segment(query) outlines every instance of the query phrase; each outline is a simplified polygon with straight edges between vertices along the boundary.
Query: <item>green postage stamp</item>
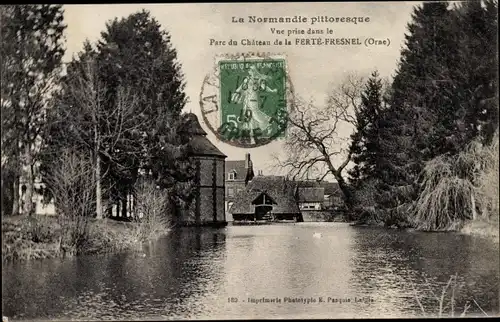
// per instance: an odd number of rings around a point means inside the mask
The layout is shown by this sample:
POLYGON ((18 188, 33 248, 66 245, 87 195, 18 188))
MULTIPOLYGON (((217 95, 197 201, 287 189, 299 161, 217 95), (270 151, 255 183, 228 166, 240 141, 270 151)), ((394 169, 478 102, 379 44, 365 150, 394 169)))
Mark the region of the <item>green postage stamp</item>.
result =
POLYGON ((290 92, 290 83, 287 71, 286 61, 283 57, 256 56, 249 58, 230 58, 222 59, 217 62, 217 79, 212 79, 217 83, 218 91, 217 95, 206 96, 201 100, 203 117, 210 127, 222 142, 241 147, 254 147, 266 144, 275 139, 283 137, 286 133, 288 109, 290 92), (218 113, 217 117, 207 118, 208 113, 218 113), (215 108, 206 106, 210 103, 215 104, 215 108), (212 98, 207 102, 206 97, 212 98))
POLYGON ((219 62, 220 76, 221 118, 223 125, 218 133, 228 140, 239 137, 257 140, 283 136, 284 130, 278 122, 277 116, 286 106, 286 72, 284 59, 270 59, 268 60, 250 60, 242 62, 228 60, 219 62))

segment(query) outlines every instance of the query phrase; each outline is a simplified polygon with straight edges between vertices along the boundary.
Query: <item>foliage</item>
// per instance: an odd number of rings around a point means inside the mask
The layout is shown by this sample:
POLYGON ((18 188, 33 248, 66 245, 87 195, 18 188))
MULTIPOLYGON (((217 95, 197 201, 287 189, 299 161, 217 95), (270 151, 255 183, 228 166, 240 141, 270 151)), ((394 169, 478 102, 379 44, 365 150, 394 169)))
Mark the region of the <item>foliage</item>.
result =
POLYGON ((134 195, 137 201, 136 210, 137 215, 136 220, 136 226, 138 238, 141 241, 145 241, 153 239, 166 233, 171 225, 171 217, 173 212, 171 208, 170 199, 166 192, 158 187, 150 180, 142 180, 136 184, 134 195))
POLYGON ((127 212, 126 196, 132 192, 140 173, 152 176, 162 188, 174 190, 170 195, 182 201, 188 201, 191 190, 192 173, 187 156, 187 142, 190 137, 178 135, 178 128, 181 123, 180 113, 186 101, 183 77, 175 49, 170 42, 170 36, 147 11, 141 11, 122 19, 108 22, 95 49, 89 42, 85 43, 82 52, 68 65, 67 74, 63 81, 61 94, 58 98, 59 104, 51 116, 50 129, 46 136, 46 163, 57 157, 61 149, 72 147, 91 155, 96 165, 95 176, 104 189, 103 198, 112 203, 120 204, 123 212, 127 212))
MULTIPOLYGON (((69 235, 69 231, 65 232, 59 223, 59 219, 55 216, 36 216, 32 217, 20 216, 5 217, 2 221, 2 261, 32 260, 48 258, 60 258, 66 256, 128 251, 141 251, 143 244, 139 239, 137 223, 121 222, 106 219, 102 220, 89 219, 88 224, 88 233, 77 249, 68 247, 69 245, 61 244, 61 240, 65 235, 69 235)), ((158 237, 151 235, 151 239, 158 237)))
POLYGON ((89 220, 95 212, 95 176, 93 175, 94 165, 90 157, 80 152, 77 152, 67 149, 62 151, 58 159, 52 162, 48 171, 49 175, 46 176, 47 188, 55 198, 53 199, 58 216, 58 222, 62 230, 61 242, 61 247, 65 252, 74 253, 80 248, 88 237, 88 226, 89 220))
POLYGON ((356 114, 356 127, 355 131, 351 136, 352 141, 350 147, 354 166, 349 172, 349 181, 351 186, 355 189, 359 189, 364 179, 371 177, 375 177, 380 168, 379 155, 381 151, 379 140, 380 117, 383 107, 383 84, 376 70, 368 80, 361 96, 361 104, 359 109, 356 114))
POLYGON ((464 158, 455 158, 443 156, 439 156, 426 164, 423 175, 423 190, 416 201, 415 208, 415 216, 413 219, 416 224, 416 228, 427 230, 456 230, 463 221, 468 218, 472 220, 472 214, 474 210, 474 205, 472 200, 474 188, 472 182, 458 174, 461 172, 466 171, 470 160, 468 156, 464 158))
POLYGON ((178 161, 183 155, 184 150, 180 147, 190 138, 181 138, 177 136, 177 128, 181 111, 186 102, 183 77, 180 65, 177 61, 177 54, 170 42, 170 35, 161 29, 159 24, 148 12, 143 10, 120 20, 116 19, 108 23, 97 46, 99 54, 100 72, 109 89, 106 98, 111 103, 117 100, 118 88, 123 87, 131 90, 137 98, 138 104, 136 128, 128 133, 127 140, 119 143, 115 148, 116 158, 129 165, 128 172, 111 167, 111 172, 118 176, 120 182, 119 186, 131 190, 136 179, 138 167, 161 178, 164 185, 171 186, 174 181, 182 181, 182 171, 176 170, 185 160, 178 161), (139 141, 142 144, 131 144, 139 141))
POLYGON ((447 155, 439 156, 427 163, 424 169, 422 183, 423 189, 415 203, 413 219, 416 227, 425 230, 454 230, 462 226, 466 220, 477 219, 479 209, 479 215, 484 218, 488 218, 493 214, 498 218, 498 135, 495 135, 492 143, 486 147, 477 141, 472 142, 465 151, 453 156, 447 155))
POLYGON ((477 137, 481 137, 481 141, 487 144, 491 142, 498 126, 498 2, 494 0, 473 1, 469 0, 456 4, 452 11, 452 25, 454 29, 458 49, 456 55, 450 58, 452 60, 450 72, 454 87, 453 94, 454 103, 458 108, 453 116, 456 120, 460 133, 456 133, 455 144, 462 148, 477 137))
POLYGON ((25 179, 27 188, 25 198, 23 213, 31 213, 33 209, 31 201, 36 170, 37 155, 39 143, 39 135, 45 124, 45 112, 51 105, 51 97, 59 76, 62 57, 64 53, 63 40, 63 33, 66 27, 63 21, 63 10, 61 5, 10 5, 1 7, 1 27, 2 41, 1 54, 2 58, 1 67, 1 100, 2 122, 2 168, 11 168, 14 174, 14 199, 13 212, 17 213, 19 205, 16 203, 19 180, 21 174, 25 179))
POLYGON ((497 95, 496 18, 496 2, 486 0, 483 5, 476 1, 470 1, 450 7, 446 2, 427 2, 415 8, 406 38, 406 44, 401 53, 401 59, 392 84, 389 108, 382 112, 380 119, 379 138, 381 171, 376 172, 373 177, 379 180, 378 207, 382 212, 389 213, 403 209, 414 209, 406 214, 414 217, 409 219, 422 229, 448 229, 457 226, 473 212, 474 206, 470 198, 475 188, 475 178, 464 163, 478 161, 478 155, 470 152, 469 146, 475 141, 486 143, 491 142, 494 130, 498 125, 498 106, 494 100, 497 95), (464 207, 461 214, 455 208, 464 207))
POLYGON ((35 217, 16 216, 12 217, 7 217, 2 220, 2 261, 23 260, 45 258, 52 258, 61 256, 59 241, 60 230, 56 222, 56 218, 42 217, 35 217))
MULTIPOLYGON (((448 46, 446 30, 448 18, 447 2, 425 3, 414 10, 412 23, 408 25, 409 34, 406 35, 406 47, 402 49, 400 63, 392 84, 389 108, 382 113, 379 134, 381 171, 375 175, 380 179, 380 199, 379 206, 383 209, 395 208, 414 200, 415 194, 406 189, 415 183, 425 161, 429 160, 434 152, 430 150, 438 146, 431 141, 442 136, 438 132, 441 125, 437 123, 438 119, 435 108, 448 106, 442 88, 446 83, 436 81, 448 77, 442 73, 446 70, 446 57, 454 53, 448 46)), ((445 122, 446 118, 441 119, 445 122)))
POLYGON ((490 144, 480 150, 481 155, 480 159, 481 170, 476 177, 476 194, 478 201, 481 206, 481 214, 484 218, 498 221, 500 215, 499 200, 499 139, 498 131, 493 137, 491 144, 490 144))

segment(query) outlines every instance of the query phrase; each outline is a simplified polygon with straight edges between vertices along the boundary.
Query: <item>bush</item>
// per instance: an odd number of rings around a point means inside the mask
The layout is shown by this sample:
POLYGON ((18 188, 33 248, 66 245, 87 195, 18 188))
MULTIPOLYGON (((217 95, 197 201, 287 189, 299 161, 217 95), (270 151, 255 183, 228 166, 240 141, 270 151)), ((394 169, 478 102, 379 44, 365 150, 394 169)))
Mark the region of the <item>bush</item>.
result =
POLYGON ((490 146, 483 146, 477 141, 471 143, 466 150, 455 156, 442 155, 428 162, 423 171, 421 185, 422 189, 412 209, 413 214, 410 218, 416 228, 424 230, 456 230, 462 227, 466 220, 476 219, 478 210, 482 208, 481 215, 486 217, 490 213, 498 214, 498 134, 490 146))
POLYGON ((60 249, 59 242, 60 230, 54 217, 30 217, 21 216, 17 217, 7 217, 2 219, 2 261, 21 260, 27 260, 45 258, 51 258, 60 256, 60 249))
POLYGON ((140 241, 147 241, 158 237, 167 233, 171 225, 172 213, 171 204, 167 192, 163 189, 159 189, 153 182, 146 180, 142 180, 135 187, 136 212, 135 221, 137 239, 140 241))
POLYGON ((58 241, 58 237, 60 234, 60 226, 55 225, 55 218, 51 217, 43 216, 38 216, 36 217, 28 217, 26 220, 26 239, 33 241, 35 243, 53 243, 58 241))
POLYGON ((69 255, 74 255, 81 252, 89 233, 89 219, 95 215, 95 189, 96 185, 92 160, 87 155, 67 149, 63 151, 61 155, 48 166, 48 170, 44 177, 49 191, 54 198, 54 202, 58 213, 58 223, 61 228, 60 247, 64 254, 69 255))
POLYGON ((486 219, 493 219, 498 221, 499 215, 499 138, 498 131, 495 135, 491 144, 481 149, 481 170, 478 174, 476 182, 476 197, 481 207, 481 216, 486 219))

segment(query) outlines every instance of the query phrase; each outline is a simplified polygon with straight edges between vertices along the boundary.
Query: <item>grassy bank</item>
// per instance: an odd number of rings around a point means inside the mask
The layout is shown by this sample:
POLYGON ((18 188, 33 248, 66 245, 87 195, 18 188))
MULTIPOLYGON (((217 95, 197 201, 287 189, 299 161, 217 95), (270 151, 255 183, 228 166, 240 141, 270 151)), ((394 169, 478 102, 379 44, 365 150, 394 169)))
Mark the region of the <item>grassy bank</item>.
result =
POLYGON ((500 227, 498 219, 496 220, 488 220, 480 218, 466 223, 460 231, 465 234, 479 236, 490 239, 492 241, 498 243, 500 242, 500 232, 499 234, 500 227))
POLYGON ((147 221, 141 222, 120 222, 108 219, 100 220, 88 219, 84 222, 78 222, 67 220, 52 216, 36 216, 32 217, 22 216, 2 217, 2 261, 25 260, 68 257, 86 254, 93 254, 139 250, 144 242, 155 239, 169 232, 168 226, 157 223, 153 225, 147 221))

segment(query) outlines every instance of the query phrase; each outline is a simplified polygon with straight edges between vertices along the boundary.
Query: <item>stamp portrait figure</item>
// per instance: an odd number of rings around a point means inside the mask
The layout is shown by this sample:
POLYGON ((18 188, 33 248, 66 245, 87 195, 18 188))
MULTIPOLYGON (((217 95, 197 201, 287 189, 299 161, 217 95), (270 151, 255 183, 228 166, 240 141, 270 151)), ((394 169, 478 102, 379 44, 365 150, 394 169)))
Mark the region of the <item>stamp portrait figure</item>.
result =
POLYGON ((256 128, 265 129, 268 133, 270 129, 270 121, 271 117, 264 113, 260 108, 259 94, 263 91, 271 93, 277 93, 277 88, 271 88, 267 85, 267 81, 270 77, 259 72, 255 65, 251 65, 248 72, 248 76, 244 78, 242 83, 232 95, 231 99, 232 103, 243 104, 240 116, 238 117, 238 121, 242 123, 242 128, 252 131, 256 128))
POLYGON ((250 60, 227 60, 219 62, 220 74, 220 103, 221 109, 220 120, 221 138, 228 143, 246 144, 246 146, 253 146, 268 142, 283 135, 285 128, 282 121, 283 116, 286 111, 286 72, 284 59, 262 58, 250 60))

